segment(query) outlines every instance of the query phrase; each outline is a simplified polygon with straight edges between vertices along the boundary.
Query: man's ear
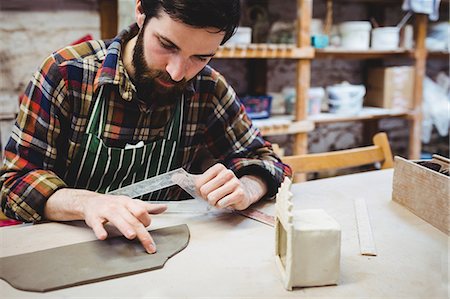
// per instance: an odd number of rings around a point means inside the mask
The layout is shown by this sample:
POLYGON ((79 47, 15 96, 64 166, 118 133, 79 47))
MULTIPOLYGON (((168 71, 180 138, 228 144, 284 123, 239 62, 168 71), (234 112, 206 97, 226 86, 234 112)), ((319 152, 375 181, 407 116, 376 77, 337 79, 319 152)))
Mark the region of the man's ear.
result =
POLYGON ((141 0, 136 0, 135 14, 136 22, 139 28, 142 28, 146 17, 143 9, 141 0))

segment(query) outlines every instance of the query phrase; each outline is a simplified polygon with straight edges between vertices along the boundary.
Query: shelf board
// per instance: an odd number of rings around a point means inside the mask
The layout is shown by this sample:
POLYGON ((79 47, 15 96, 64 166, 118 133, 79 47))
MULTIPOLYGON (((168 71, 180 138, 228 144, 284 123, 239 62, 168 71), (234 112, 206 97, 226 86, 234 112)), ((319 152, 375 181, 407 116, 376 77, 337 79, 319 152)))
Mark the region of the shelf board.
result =
POLYGON ((379 108, 373 107, 364 107, 360 113, 356 115, 349 115, 326 113, 322 113, 315 115, 309 116, 308 119, 316 124, 321 123, 344 122, 356 121, 367 120, 388 118, 401 117, 411 117, 412 113, 406 110, 390 109, 379 108))
POLYGON ((373 49, 365 50, 353 50, 338 48, 327 48, 323 49, 315 49, 315 58, 326 58, 357 59, 372 59, 394 57, 414 57, 414 51, 400 48, 396 50, 371 50, 373 49))
POLYGON ((309 116, 307 120, 297 121, 294 120, 294 116, 290 115, 285 115, 273 116, 267 119, 258 119, 252 120, 253 124, 260 130, 263 136, 271 136, 289 134, 306 133, 314 130, 315 124, 339 122, 346 122, 390 118, 408 118, 413 117, 413 113, 406 110, 392 109, 388 109, 373 107, 364 107, 358 115, 350 115, 326 113, 322 113, 309 116))
POLYGON ((450 57, 450 51, 428 51, 428 57, 432 59, 449 59, 450 57))
POLYGON ((400 0, 334 0, 335 2, 340 3, 364 3, 369 4, 388 5, 397 5, 402 3, 402 1, 400 0))
POLYGON ((295 121, 293 116, 289 115, 282 115, 278 116, 274 116, 267 119, 256 119, 251 121, 261 132, 262 136, 272 136, 290 134, 306 133, 312 131, 314 128, 314 122, 307 120, 295 121))
POLYGON ((0 113, 0 121, 7 120, 12 120, 16 119, 16 114, 12 113, 0 113))
POLYGON ((235 58, 250 59, 312 59, 314 56, 314 48, 308 47, 299 48, 290 44, 238 44, 221 46, 214 57, 217 58, 230 58, 237 59, 235 58))

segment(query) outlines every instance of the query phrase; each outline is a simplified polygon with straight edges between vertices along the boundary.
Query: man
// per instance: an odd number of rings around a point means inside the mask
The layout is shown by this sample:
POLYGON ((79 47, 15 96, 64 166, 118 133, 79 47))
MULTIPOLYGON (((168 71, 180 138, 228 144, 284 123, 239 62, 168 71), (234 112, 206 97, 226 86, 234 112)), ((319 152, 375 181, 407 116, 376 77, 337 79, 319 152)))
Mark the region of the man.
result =
POLYGON ((46 59, 29 84, 20 107, 20 113, 5 151, 6 158, 0 181, 2 210, 8 217, 26 221, 53 220, 57 221, 84 220, 93 230, 98 239, 104 239, 108 236, 103 224, 110 221, 128 239, 138 238, 148 253, 156 252, 156 247, 146 228, 151 222, 150 214, 158 214, 167 209, 165 205, 151 204, 143 200, 181 199, 180 190, 172 188, 136 199, 104 194, 109 191, 181 167, 191 171, 198 152, 205 147, 218 162, 196 178, 198 193, 213 206, 220 208, 244 209, 261 198, 274 196, 285 175, 290 175, 290 168, 283 164, 252 125, 232 89, 219 74, 206 65, 221 45, 231 37, 239 21, 239 0, 206 1, 196 0, 136 0, 136 24, 111 41, 91 41, 57 51, 46 59))

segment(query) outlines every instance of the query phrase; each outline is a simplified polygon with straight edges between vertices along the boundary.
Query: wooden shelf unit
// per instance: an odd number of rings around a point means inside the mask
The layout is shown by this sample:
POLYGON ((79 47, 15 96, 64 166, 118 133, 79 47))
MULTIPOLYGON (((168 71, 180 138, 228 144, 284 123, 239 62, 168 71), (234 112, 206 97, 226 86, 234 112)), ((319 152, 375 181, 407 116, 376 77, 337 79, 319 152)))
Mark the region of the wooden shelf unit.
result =
MULTIPOLYGON (((411 50, 401 49, 388 51, 372 50, 353 51, 346 49, 329 48, 321 49, 316 49, 315 54, 315 58, 320 59, 328 58, 343 59, 380 59, 403 58, 408 58, 413 60, 413 64, 415 68, 414 81, 414 91, 413 108, 411 111, 400 113, 374 114, 372 115, 368 114, 360 117, 341 118, 333 116, 319 117, 311 117, 310 120, 314 120, 315 123, 320 122, 333 122, 357 120, 373 120, 385 118, 402 117, 406 117, 409 121, 410 134, 409 139, 409 159, 419 159, 421 150, 421 132, 422 110, 423 79, 425 74, 427 51, 425 47, 425 41, 427 30, 428 16, 424 14, 415 14, 415 48, 411 50)), ((374 1, 364 1, 371 4, 374 1)))
POLYGON ((312 17, 313 0, 297 0, 297 20, 298 18, 296 45, 280 44, 247 44, 224 46, 220 47, 214 58, 241 59, 293 59, 297 61, 296 70, 296 101, 295 116, 274 117, 268 120, 255 120, 254 122, 264 136, 291 134, 295 135, 294 148, 294 154, 303 154, 307 153, 308 144, 307 139, 307 133, 314 129, 314 123, 308 120, 307 111, 308 92, 310 85, 310 77, 311 61, 314 57, 316 51, 311 47, 310 38, 310 25, 312 17))
MULTIPOLYGON (((409 148, 410 148, 409 158, 417 160, 420 156, 421 145, 420 132, 422 114, 421 110, 422 100, 422 88, 427 52, 425 48, 425 40, 427 28, 427 15, 415 14, 415 49, 379 50, 364 50, 352 51, 347 49, 331 48, 312 50, 310 44, 309 28, 312 15, 312 0, 297 0, 299 15, 297 45, 256 44, 227 46, 222 47, 214 58, 251 59, 297 59, 296 85, 297 95, 296 114, 291 125, 280 126, 276 117, 272 120, 255 122, 265 136, 285 134, 295 134, 294 154, 302 154, 307 152, 307 132, 317 124, 354 121, 367 121, 388 118, 404 118, 409 120, 410 126, 409 148), (311 59, 328 59, 357 59, 361 60, 374 59, 408 58, 414 60, 415 72, 414 97, 414 108, 410 111, 400 111, 365 107, 361 113, 355 116, 343 116, 324 113, 314 116, 307 116, 308 91, 310 82, 310 69, 311 59), (302 123, 302 130, 296 131, 288 128, 295 127, 294 123, 302 123)), ((395 4, 390 1, 382 1, 379 5, 390 5, 395 4)), ((436 53, 432 57, 444 57, 445 53, 436 53)), ((359 1, 370 4, 375 2, 372 0, 359 1)))

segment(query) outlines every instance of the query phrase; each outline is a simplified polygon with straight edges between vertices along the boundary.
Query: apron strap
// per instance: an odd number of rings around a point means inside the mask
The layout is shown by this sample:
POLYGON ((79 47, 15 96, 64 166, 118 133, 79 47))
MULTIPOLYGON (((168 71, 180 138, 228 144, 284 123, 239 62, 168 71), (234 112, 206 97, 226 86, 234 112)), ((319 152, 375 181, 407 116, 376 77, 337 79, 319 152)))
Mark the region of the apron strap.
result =
POLYGON ((101 109, 100 105, 104 102, 102 97, 105 86, 103 85, 102 85, 99 90, 97 97, 95 101, 94 107, 88 123, 86 132, 89 134, 94 134, 98 136, 101 134, 98 132, 102 132, 102 130, 99 130, 99 109, 101 109))
POLYGON ((170 124, 165 130, 165 138, 170 139, 174 139, 179 140, 180 134, 181 136, 182 123, 184 108, 184 94, 182 94, 181 101, 177 105, 174 112, 172 120, 170 124))

